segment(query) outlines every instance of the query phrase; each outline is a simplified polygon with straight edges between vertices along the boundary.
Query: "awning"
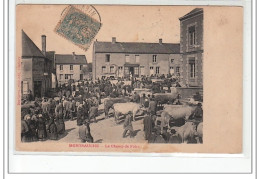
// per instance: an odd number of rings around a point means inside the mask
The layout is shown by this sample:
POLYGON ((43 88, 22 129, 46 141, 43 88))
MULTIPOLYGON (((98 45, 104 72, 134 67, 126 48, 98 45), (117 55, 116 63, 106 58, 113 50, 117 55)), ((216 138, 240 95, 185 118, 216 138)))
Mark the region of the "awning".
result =
POLYGON ((126 67, 139 67, 141 65, 139 64, 129 64, 127 63, 123 65, 126 67))

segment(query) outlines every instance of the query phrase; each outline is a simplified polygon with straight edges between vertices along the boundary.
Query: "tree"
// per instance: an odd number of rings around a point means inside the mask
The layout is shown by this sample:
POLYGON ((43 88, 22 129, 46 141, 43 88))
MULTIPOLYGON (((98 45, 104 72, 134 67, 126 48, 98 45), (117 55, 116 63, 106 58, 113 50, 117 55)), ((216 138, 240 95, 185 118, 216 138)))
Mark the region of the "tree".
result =
POLYGON ((83 75, 87 77, 87 78, 91 78, 92 76, 92 63, 88 63, 86 67, 85 65, 82 69, 82 71, 83 75))

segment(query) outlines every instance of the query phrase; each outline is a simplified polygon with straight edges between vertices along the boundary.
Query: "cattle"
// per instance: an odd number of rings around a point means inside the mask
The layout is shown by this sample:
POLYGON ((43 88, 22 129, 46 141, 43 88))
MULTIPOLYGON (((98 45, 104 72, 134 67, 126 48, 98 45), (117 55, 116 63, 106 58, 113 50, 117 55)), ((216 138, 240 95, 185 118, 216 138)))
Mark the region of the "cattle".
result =
POLYGON ((172 90, 171 93, 156 93, 154 94, 155 100, 157 103, 162 105, 163 104, 173 104, 173 103, 179 96, 178 92, 176 91, 178 90, 172 90))
POLYGON ((105 98, 104 101, 104 107, 105 117, 108 118, 109 114, 110 107, 111 109, 115 103, 122 103, 129 102, 130 100, 130 98, 126 97, 123 98, 121 97, 117 98, 105 98))
POLYGON ((130 102, 126 102, 128 103, 117 103, 113 105, 115 117, 116 122, 118 122, 119 116, 121 115, 125 115, 129 113, 130 111, 133 115, 133 119, 135 122, 135 116, 141 109, 141 105, 136 103, 130 102))
POLYGON ((197 139, 196 137, 197 143, 203 143, 203 122, 200 122, 197 127, 197 131, 196 135, 197 133, 197 139))
POLYGON ((193 122, 186 122, 183 126, 179 127, 172 127, 172 129, 175 129, 176 133, 181 139, 182 143, 187 143, 192 140, 193 140, 195 135, 197 134, 196 129, 196 124, 193 122))
POLYGON ((144 94, 147 96, 150 95, 152 95, 152 93, 150 89, 142 88, 135 88, 133 92, 131 93, 133 93, 132 96, 134 93, 135 92, 141 96, 144 94))
POLYGON ((180 105, 165 105, 163 111, 168 113, 172 118, 177 120, 178 119, 184 119, 182 118, 188 119, 195 110, 196 106, 180 105))

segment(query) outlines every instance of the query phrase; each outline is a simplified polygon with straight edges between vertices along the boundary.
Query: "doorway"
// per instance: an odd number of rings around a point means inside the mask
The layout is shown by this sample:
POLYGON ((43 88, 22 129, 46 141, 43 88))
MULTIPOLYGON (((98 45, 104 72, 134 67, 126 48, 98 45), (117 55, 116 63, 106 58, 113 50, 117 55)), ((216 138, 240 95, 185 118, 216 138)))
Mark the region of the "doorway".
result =
POLYGON ((42 81, 34 81, 34 97, 39 97, 37 98, 41 97, 41 93, 42 91, 41 92, 42 88, 42 81))
POLYGON ((134 75, 134 67, 130 67, 129 70, 129 75, 130 73, 133 77, 134 75))

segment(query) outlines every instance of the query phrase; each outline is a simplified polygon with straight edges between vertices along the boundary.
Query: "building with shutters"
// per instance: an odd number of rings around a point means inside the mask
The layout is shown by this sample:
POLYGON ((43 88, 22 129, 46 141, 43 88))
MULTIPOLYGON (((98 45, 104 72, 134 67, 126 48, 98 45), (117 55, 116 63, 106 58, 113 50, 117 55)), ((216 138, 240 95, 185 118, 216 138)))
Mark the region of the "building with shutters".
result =
POLYGON ((113 37, 111 42, 107 42, 95 41, 93 47, 93 79, 99 79, 103 77, 127 77, 132 76, 137 77, 155 75, 159 75, 172 73, 173 74, 177 72, 181 67, 175 65, 180 65, 181 54, 180 53, 180 44, 168 43, 163 43, 161 38, 158 43, 150 43, 128 42, 117 42, 115 37, 113 37))
POLYGON ((181 80, 186 84, 189 86, 198 86, 202 87, 203 85, 203 29, 203 9, 201 8, 196 8, 179 19, 180 21, 180 30, 181 28, 180 36, 180 51, 182 55, 183 63, 182 61, 183 67, 181 70, 181 80))
POLYGON ((173 74, 179 77, 181 83, 186 87, 203 87, 203 12, 203 8, 195 8, 194 10, 179 18, 180 24, 180 44, 176 43, 163 43, 161 38, 158 43, 119 42, 117 42, 115 37, 113 37, 111 42, 107 42, 95 41, 93 47, 93 79, 105 77, 126 77, 131 75, 138 77, 145 75, 145 76, 165 74, 173 74))
POLYGON ((84 72, 84 68, 88 67, 87 66, 87 60, 85 55, 77 55, 73 52, 72 54, 55 54, 55 63, 56 73, 58 85, 61 85, 67 83, 71 80, 76 81, 82 80, 87 78, 86 75, 88 75, 84 72))
POLYGON ((52 56, 52 52, 46 52, 46 36, 42 34, 42 50, 40 50, 23 30, 22 31, 22 54, 21 69, 22 79, 21 83, 22 96, 25 97, 29 95, 30 94, 34 97, 39 97, 46 96, 46 95, 51 88, 52 86, 52 74, 54 69, 53 66, 53 62, 54 63, 52 58, 49 58, 52 56))

